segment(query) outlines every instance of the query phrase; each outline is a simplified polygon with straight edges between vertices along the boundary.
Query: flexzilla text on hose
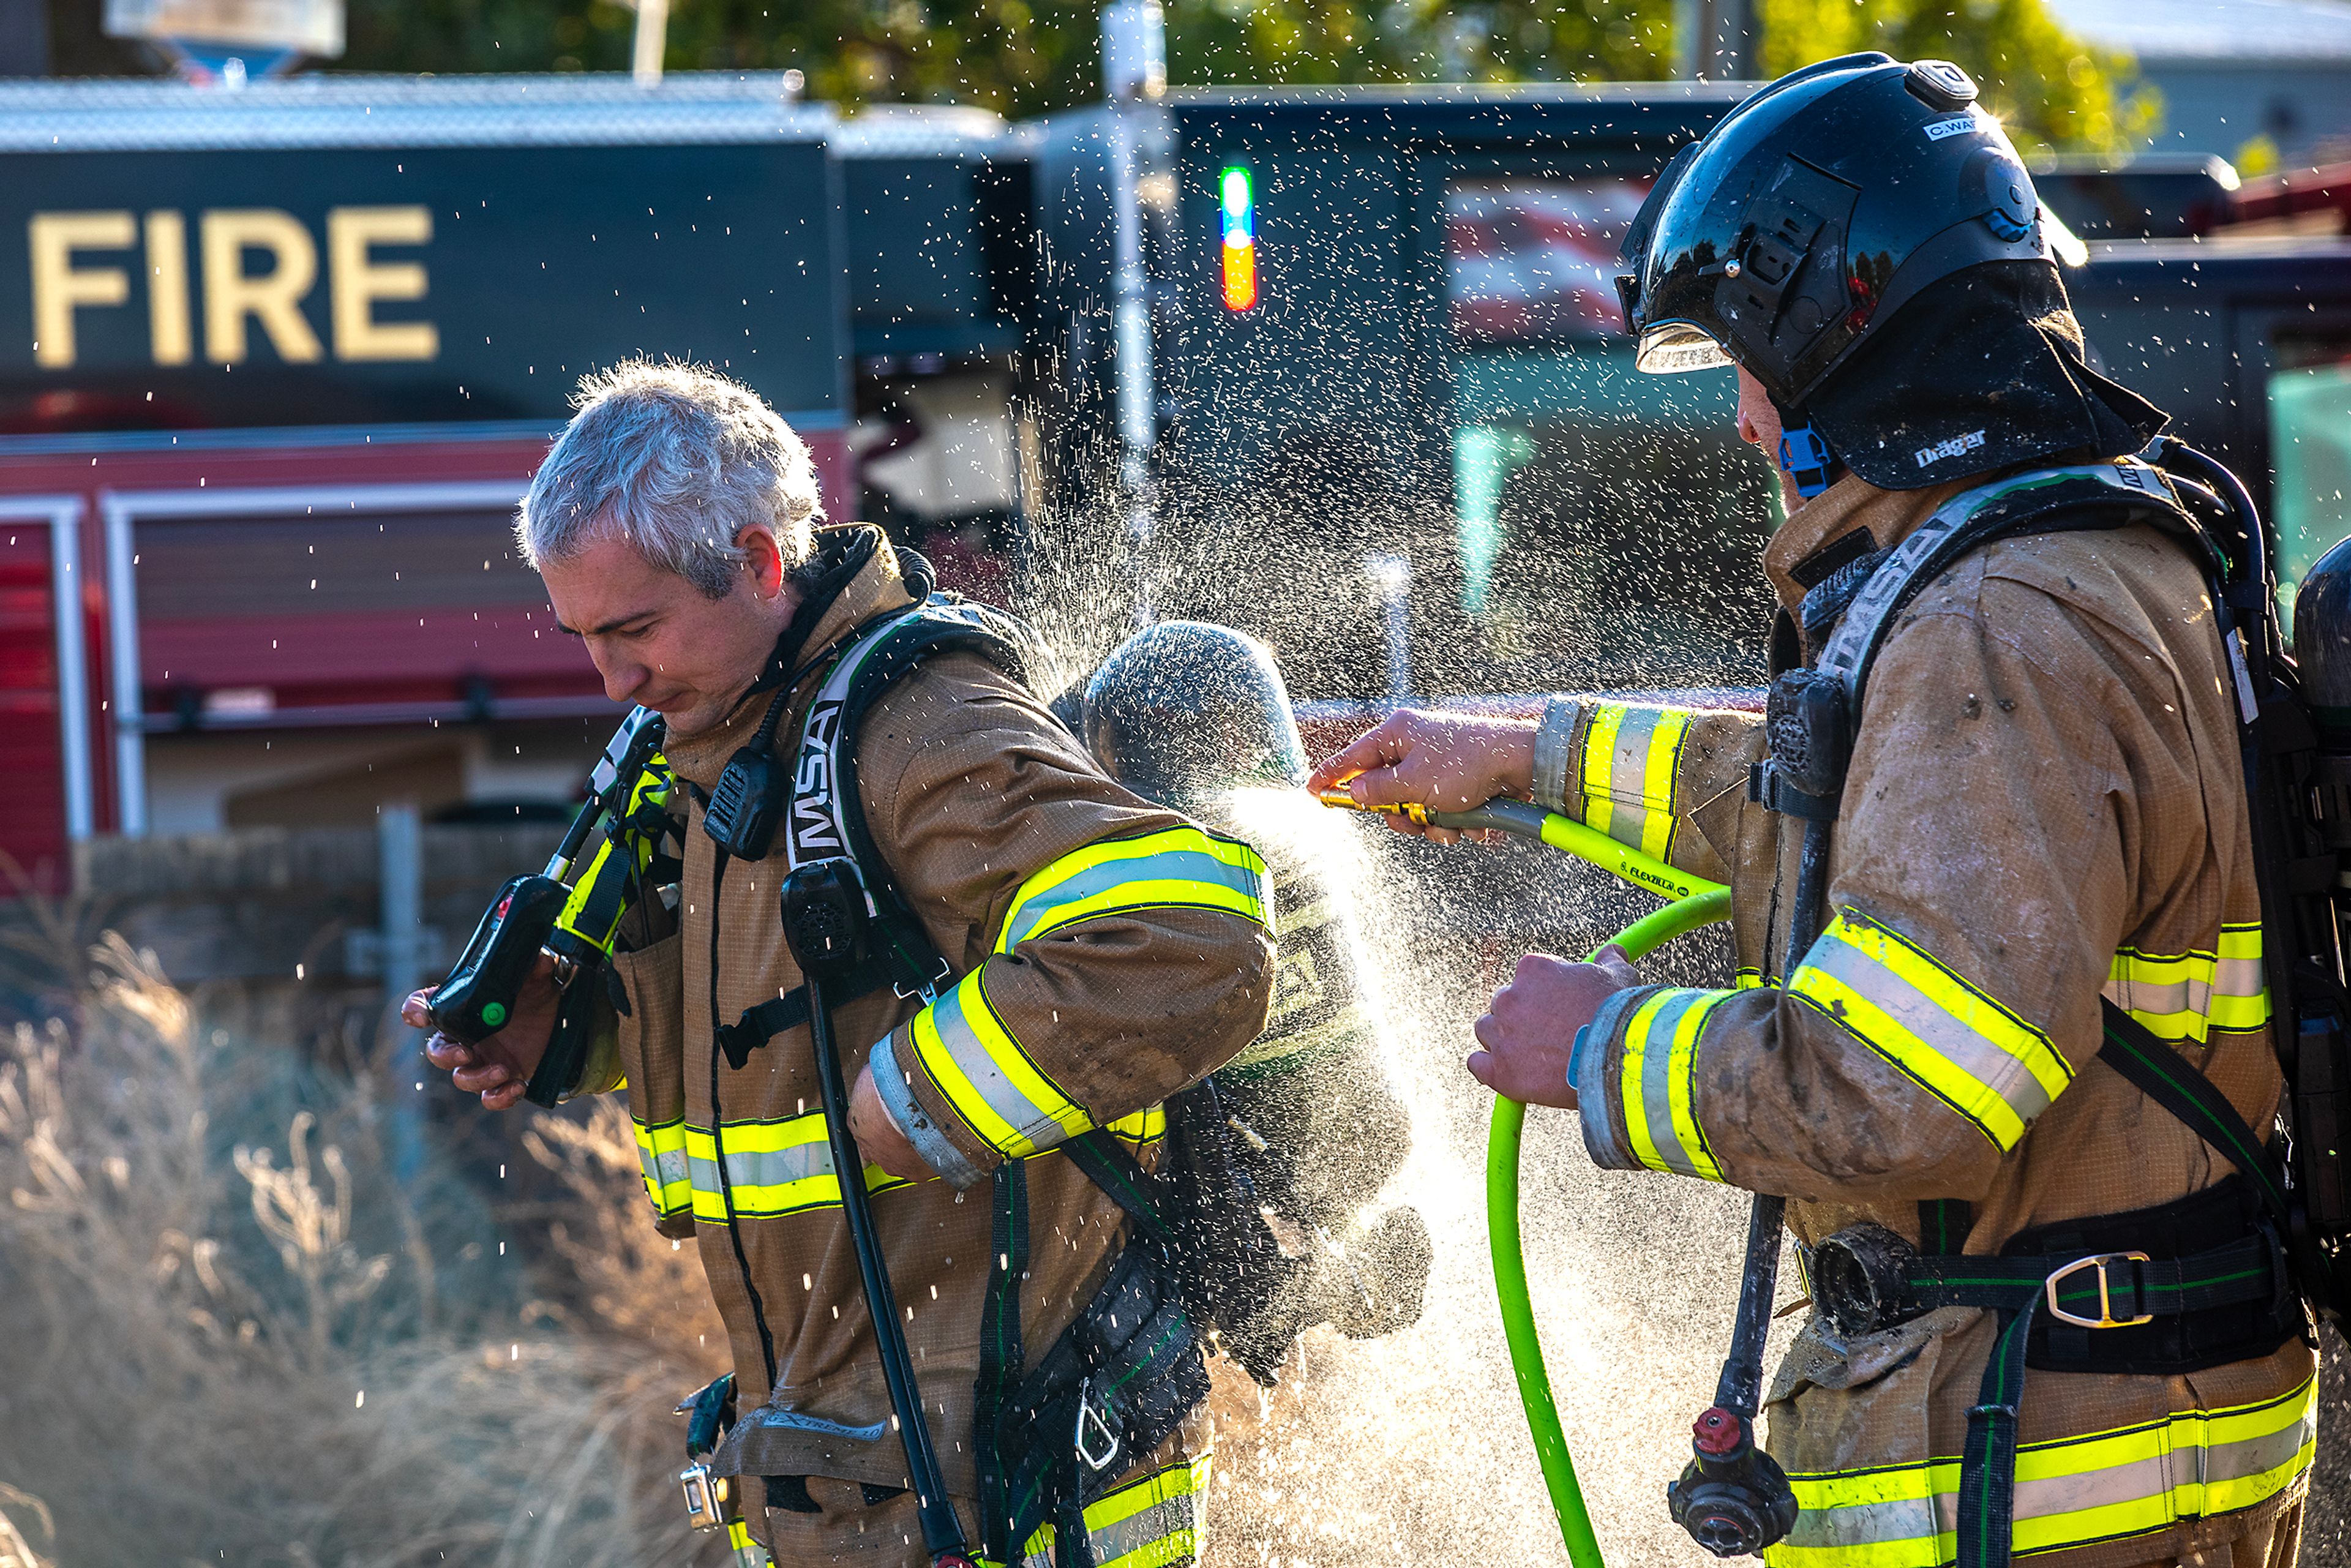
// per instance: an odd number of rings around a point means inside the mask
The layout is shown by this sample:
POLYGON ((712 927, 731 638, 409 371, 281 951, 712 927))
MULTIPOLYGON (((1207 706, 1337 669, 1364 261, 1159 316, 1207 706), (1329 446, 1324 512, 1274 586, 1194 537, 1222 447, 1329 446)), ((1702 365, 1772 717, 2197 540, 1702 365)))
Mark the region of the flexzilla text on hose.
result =
MULTIPOLYGON (((1520 1157, 1526 1103, 1498 1095, 1489 1130, 1487 1184, 1490 1245, 1499 1311, 1530 1430, 1568 1554, 1575 1568, 1604 1568, 1561 1423, 1532 1314, 1520 1227, 1520 1157)), ((1680 935, 1729 918, 1730 894, 1725 885, 1694 877, 1571 819, 1520 800, 1499 798, 1462 812, 1438 811, 1417 806, 1383 808, 1360 805, 1343 789, 1319 792, 1325 805, 1361 811, 1391 811, 1420 824, 1455 830, 1495 830, 1538 841, 1576 856, 1673 902, 1624 929, 1612 941, 1628 960, 1637 961, 1680 935)))

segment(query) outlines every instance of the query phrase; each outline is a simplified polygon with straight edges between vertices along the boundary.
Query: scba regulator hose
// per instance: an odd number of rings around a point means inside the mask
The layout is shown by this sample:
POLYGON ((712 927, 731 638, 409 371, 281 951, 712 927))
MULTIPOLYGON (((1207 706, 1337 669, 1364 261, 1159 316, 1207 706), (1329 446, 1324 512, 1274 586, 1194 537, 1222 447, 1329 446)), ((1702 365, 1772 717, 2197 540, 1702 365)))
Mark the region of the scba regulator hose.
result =
MULTIPOLYGON (((1498 1096, 1489 1127, 1487 1175, 1489 1239, 1499 1307, 1527 1421, 1566 1550, 1575 1568, 1604 1568, 1557 1410, 1531 1308, 1520 1224, 1522 1134, 1527 1106, 1521 1102, 1498 1096)), ((1689 875, 1587 826, 1520 800, 1501 799, 1459 813, 1396 808, 1416 821, 1446 829, 1499 831, 1540 841, 1592 863, 1669 901, 1611 939, 1627 959, 1638 961, 1681 935, 1729 918, 1731 895, 1726 886, 1689 875)), ((1324 794, 1327 804, 1354 808, 1355 802, 1342 790, 1324 794)))

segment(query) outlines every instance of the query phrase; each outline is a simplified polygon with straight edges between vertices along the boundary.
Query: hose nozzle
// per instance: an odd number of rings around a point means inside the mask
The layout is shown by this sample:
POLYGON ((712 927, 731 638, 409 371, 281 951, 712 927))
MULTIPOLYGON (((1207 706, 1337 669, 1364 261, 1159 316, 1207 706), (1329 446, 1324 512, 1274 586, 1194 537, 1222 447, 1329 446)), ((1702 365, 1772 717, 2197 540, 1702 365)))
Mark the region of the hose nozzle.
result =
POLYGON ((1344 788, 1316 791, 1316 798, 1327 807, 1370 814, 1400 815, 1417 825, 1427 826, 1430 821, 1430 810, 1426 806, 1412 803, 1382 806, 1366 804, 1357 801, 1344 788))

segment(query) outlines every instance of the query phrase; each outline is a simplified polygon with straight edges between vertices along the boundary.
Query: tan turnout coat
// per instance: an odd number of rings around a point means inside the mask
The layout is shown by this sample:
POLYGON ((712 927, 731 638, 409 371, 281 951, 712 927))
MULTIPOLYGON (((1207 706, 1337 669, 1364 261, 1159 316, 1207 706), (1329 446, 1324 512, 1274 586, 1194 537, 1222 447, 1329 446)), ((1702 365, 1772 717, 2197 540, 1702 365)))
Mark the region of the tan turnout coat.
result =
MULTIPOLYGON (((2254 1127, 2267 1127, 2283 1089, 2267 1037, 2256 898, 2229 674, 2202 580, 2179 544, 2144 528, 2021 538, 1975 551, 1920 594, 1893 629, 1874 668, 1834 840, 1825 933, 1792 977, 1782 973, 1802 826, 1747 800, 1748 768, 1764 749, 1756 715, 1584 706, 1570 745, 1569 806, 1594 825, 1732 887, 1740 986, 1727 992, 1642 990, 1604 1009, 1575 1061, 1587 1145, 1602 1165, 1677 1171, 1790 1197, 1789 1227, 1804 1245, 1865 1218, 1917 1241, 1920 1199, 1965 1199, 1973 1208, 1962 1251, 1989 1255, 2025 1227, 2162 1205, 2222 1180, 2231 1168, 2180 1124, 2098 1062, 2102 989, 2201 1067, 2254 1127)), ((2022 1401, 2016 1547, 2073 1568, 2147 1563, 2254 1533, 2299 1502, 2314 1431, 2313 1354, 2295 1340, 2268 1357, 2177 1377, 2031 1372, 2022 1401)), ((1951 1561, 1961 1439, 1997 1325, 1989 1312, 1949 1307, 1851 1342, 1812 1321, 1781 1367, 1767 1404, 1770 1448, 1795 1479, 1806 1513, 1773 1563, 1924 1568, 1951 1561)), ((1858 529, 1882 549, 1903 539, 1961 486, 1895 494, 1848 477, 1795 512, 1765 553, 1770 580, 1792 614, 1802 565, 1858 529)))
MULTIPOLYGON (((865 1562, 925 1561, 904 1499, 870 1508, 843 1481, 901 1489, 906 1471, 825 1145, 816 1073, 805 1025, 772 1039, 737 1071, 715 1050, 715 1027, 802 984, 778 920, 783 833, 767 861, 729 862, 720 882, 698 800, 687 811, 677 930, 616 962, 630 1004, 619 1028, 619 1060, 657 1209, 669 1234, 693 1234, 730 1337, 743 1411, 771 1403, 878 1437, 767 1431, 742 1460, 748 1474, 810 1476, 823 1517, 762 1511, 758 1480, 743 1489, 755 1534, 784 1531, 783 1552, 853 1543, 865 1562), (712 1127, 724 1134, 731 1190, 719 1192, 712 1127)), ((873 707, 856 748, 857 775, 872 838, 957 977, 981 970, 997 1023, 1092 1124, 1155 1132, 1147 1111, 1234 1055, 1265 1023, 1273 968, 1269 915, 1140 902, 1045 930, 998 954, 998 934, 1026 882, 1076 851, 1199 831, 1113 784, 1026 689, 977 655, 956 652, 925 661, 873 707)), ((872 1206, 950 1492, 975 1495, 971 1423, 992 1208, 988 1184, 887 1183, 872 1168, 872 1206)), ((1021 1291, 1027 1354, 1032 1364, 1091 1296, 1123 1239, 1121 1212, 1062 1155, 1029 1159, 1030 1269, 1021 1291)), ((874 1045, 892 1036, 902 1076, 974 1176, 1006 1156, 956 1113, 905 1027, 921 1007, 884 988, 835 1009, 845 1076, 852 1082, 874 1045)), ((878 612, 912 601, 885 543, 813 629, 803 665, 878 612)), ((705 792, 756 728, 771 694, 759 692, 709 732, 672 738, 665 751, 678 779, 705 792)), ((800 680, 778 730, 777 750, 789 764, 815 680, 800 680)), ((1156 1460, 1182 1472, 1185 1457, 1172 1445, 1156 1460)))

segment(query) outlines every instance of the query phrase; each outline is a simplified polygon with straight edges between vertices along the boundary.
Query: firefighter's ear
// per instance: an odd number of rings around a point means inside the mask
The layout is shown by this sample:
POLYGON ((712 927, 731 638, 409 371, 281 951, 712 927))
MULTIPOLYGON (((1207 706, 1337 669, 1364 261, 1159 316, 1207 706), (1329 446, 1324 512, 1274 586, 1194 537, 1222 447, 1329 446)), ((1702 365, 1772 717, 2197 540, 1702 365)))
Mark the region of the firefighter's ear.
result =
POLYGON ((783 591, 785 569, 777 541, 772 532, 754 525, 747 525, 737 533, 734 542, 744 553, 741 563, 755 597, 764 601, 773 601, 783 591))

